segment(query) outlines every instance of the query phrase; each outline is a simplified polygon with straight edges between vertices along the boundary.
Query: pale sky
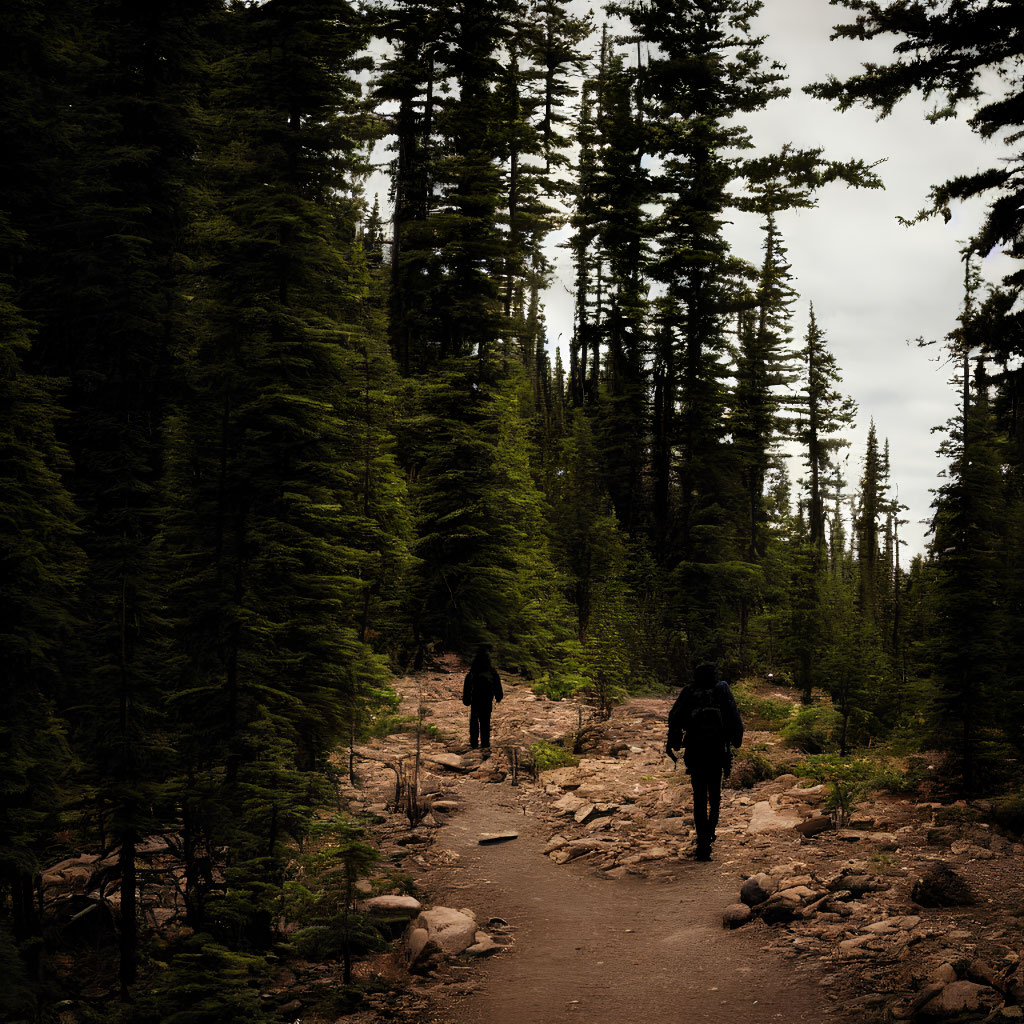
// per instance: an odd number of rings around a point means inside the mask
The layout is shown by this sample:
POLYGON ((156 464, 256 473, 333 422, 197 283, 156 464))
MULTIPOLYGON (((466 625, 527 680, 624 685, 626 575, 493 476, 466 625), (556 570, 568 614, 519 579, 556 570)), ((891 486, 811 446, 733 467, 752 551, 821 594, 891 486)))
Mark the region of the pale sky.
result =
MULTIPOLYGON (((942 463, 934 453, 940 439, 930 428, 944 423, 955 411, 956 395, 949 383, 953 370, 935 348, 919 349, 916 338, 939 341, 955 327, 963 296, 963 267, 958 251, 981 220, 981 205, 956 208, 948 225, 936 219, 911 227, 900 226, 897 215, 909 217, 925 206, 930 186, 958 173, 971 172, 998 162, 999 144, 982 142, 961 119, 932 125, 923 118, 927 106, 915 96, 903 101, 883 122, 861 107, 842 114, 802 93, 801 86, 833 74, 844 77, 859 70, 862 61, 888 62, 886 45, 828 40, 833 25, 850 19, 825 0, 766 0, 757 31, 767 35, 766 54, 786 64, 793 95, 746 121, 758 149, 772 152, 788 141, 800 149, 822 146, 832 159, 887 160, 878 169, 886 191, 829 186, 820 195, 818 208, 779 217, 800 298, 795 308, 794 334, 802 340, 810 300, 843 372, 843 389, 857 401, 860 411, 846 479, 856 484, 869 422, 873 416, 880 440, 890 439, 892 483, 907 506, 902 565, 923 548, 932 495, 942 463)), ((545 298, 551 344, 565 345, 572 332, 572 273, 567 251, 556 250, 557 276, 545 298)), ((762 234, 756 221, 735 222, 728 231, 735 253, 759 264, 762 234)), ((999 256, 986 261, 985 276, 995 281, 1006 271, 1007 258, 999 256)), ((593 6, 579 0, 571 6, 580 14, 593 6)))

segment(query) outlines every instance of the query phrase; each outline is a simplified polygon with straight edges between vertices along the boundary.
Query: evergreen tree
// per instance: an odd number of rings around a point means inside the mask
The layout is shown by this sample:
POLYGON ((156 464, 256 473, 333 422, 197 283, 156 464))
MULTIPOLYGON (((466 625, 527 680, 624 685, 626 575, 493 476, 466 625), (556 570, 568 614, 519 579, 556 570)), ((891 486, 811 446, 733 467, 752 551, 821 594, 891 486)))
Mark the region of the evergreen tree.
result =
MULTIPOLYGON (((66 378, 69 415, 59 427, 75 468, 68 478, 82 513, 81 543, 87 558, 81 593, 80 620, 64 703, 73 727, 70 735, 95 804, 89 817, 100 833, 91 840, 118 851, 120 882, 120 974, 122 995, 128 997, 136 977, 137 947, 136 845, 161 821, 162 740, 158 730, 159 680, 153 660, 160 606, 150 547, 157 528, 157 484, 162 470, 164 417, 175 383, 171 353, 181 337, 182 322, 181 267, 194 181, 197 101, 206 27, 214 5, 207 0, 133 7, 87 1, 58 5, 44 56, 56 75, 38 94, 44 101, 32 116, 45 123, 43 138, 58 143, 40 165, 19 168, 21 183, 41 171, 42 181, 16 197, 18 230, 26 232, 25 260, 19 268, 18 303, 37 331, 25 364, 30 371, 66 378)), ((38 6, 17 4, 38 36, 38 6)), ((14 158, 31 154, 19 143, 14 158)))
POLYGON ((953 750, 961 783, 968 794, 977 793, 985 781, 982 772, 988 734, 995 722, 994 705, 1002 677, 1004 632, 1000 613, 1002 568, 1000 554, 1003 510, 1000 448, 994 428, 988 394, 989 385, 982 356, 978 357, 972 386, 965 393, 968 399, 959 419, 950 425, 947 440, 940 450, 951 460, 947 481, 935 494, 932 551, 936 574, 937 625, 936 678, 937 684, 935 730, 953 750))
MULTIPOLYGON (((925 5, 913 0, 841 0, 845 6, 856 12, 855 22, 836 27, 836 37, 868 41, 892 36, 893 62, 886 64, 866 63, 864 71, 842 82, 834 76, 807 88, 814 95, 835 101, 844 110, 859 102, 879 112, 880 118, 888 115, 902 98, 915 91, 937 101, 928 119, 934 121, 953 116, 966 104, 973 110, 968 124, 984 139, 1002 136, 1006 147, 1019 144, 1022 51, 1017 6, 1010 0, 933 0, 925 5), (1001 87, 992 91, 991 82, 998 81, 1001 87)), ((983 257, 998 247, 1016 255, 1024 226, 1024 206, 1021 202, 1020 147, 992 167, 955 177, 932 187, 929 204, 915 219, 941 215, 948 221, 950 203, 986 195, 991 200, 983 223, 969 243, 970 252, 983 257)), ((1020 311, 1004 308, 1004 330, 990 342, 1004 353, 1020 352, 1020 311)), ((1024 274, 1015 270, 1004 279, 1006 290, 1018 296, 1024 281, 1024 274)))
POLYGON ((824 333, 819 326, 811 305, 805 345, 799 354, 805 370, 795 435, 804 450, 804 464, 807 470, 808 536, 811 547, 816 551, 825 544, 827 482, 838 469, 835 456, 850 443, 842 434, 853 425, 856 412, 856 404, 836 389, 841 379, 835 358, 828 348, 824 333))
POLYGON ((553 652, 566 635, 567 612, 559 598, 559 583, 551 563, 546 532, 546 507, 530 473, 528 434, 520 414, 521 386, 514 378, 494 384, 477 383, 475 360, 452 361, 417 388, 418 410, 412 422, 418 442, 405 456, 418 480, 412 493, 418 517, 415 553, 418 559, 414 622, 421 643, 429 639, 455 649, 483 641, 495 643, 506 667, 534 675, 553 660, 553 652))
POLYGON ((201 234, 201 274, 195 285, 196 346, 189 354, 189 388, 173 421, 165 544, 175 580, 171 589, 176 674, 170 704, 175 721, 189 724, 181 739, 187 906, 192 927, 217 930, 222 941, 265 949, 272 931, 268 899, 280 888, 288 843, 303 835, 328 767, 327 757, 383 683, 386 668, 367 645, 374 596, 393 583, 401 562, 401 493, 381 434, 380 407, 387 368, 360 307, 367 283, 356 235, 360 140, 368 136, 355 77, 365 37, 360 15, 343 0, 237 6, 224 15, 224 50, 214 70, 213 135, 203 153, 209 203, 201 234), (221 862, 230 884, 226 894, 213 890, 213 865, 221 862))
MULTIPOLYGON (((26 975, 34 981, 39 977, 41 926, 35 882, 55 832, 71 765, 65 723, 58 712, 63 694, 62 678, 68 667, 65 651, 74 630, 73 607, 84 563, 77 542, 77 511, 60 478, 70 463, 55 434, 58 415, 53 383, 25 372, 23 358, 31 343, 31 329, 13 303, 10 286, 0 279, 0 542, 0 651, 5 677, 5 709, 0 731, 0 939, 10 930, 12 945, 23 953, 26 975)), ((8 225, 0 214, 0 245, 7 256, 14 240, 8 225)), ((15 962, 6 965, 14 978, 15 962)))

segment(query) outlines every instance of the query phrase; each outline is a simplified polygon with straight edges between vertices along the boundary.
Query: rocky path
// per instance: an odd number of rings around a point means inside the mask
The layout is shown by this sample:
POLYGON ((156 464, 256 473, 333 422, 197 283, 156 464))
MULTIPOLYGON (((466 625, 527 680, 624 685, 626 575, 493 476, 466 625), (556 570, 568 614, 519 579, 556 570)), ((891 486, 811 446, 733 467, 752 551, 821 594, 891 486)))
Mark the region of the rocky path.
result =
MULTIPOLYGON (((516 752, 577 732, 585 712, 576 705, 539 698, 521 680, 507 679, 505 699, 495 713, 494 758, 483 762, 466 748, 466 712, 458 698, 464 668, 454 662, 396 681, 404 720, 424 722, 419 741, 411 732, 392 733, 358 749, 360 784, 348 794, 350 812, 376 815, 373 837, 387 863, 412 880, 417 905, 461 918, 466 942, 437 959, 430 952, 431 927, 415 921, 388 964, 366 964, 367 981, 377 972, 407 985, 405 1001, 370 1000, 387 1019, 450 1024, 557 1024, 562 1021, 612 1022, 787 1021, 975 1020, 1024 1021, 1024 845, 1000 835, 981 818, 982 808, 882 793, 861 801, 849 827, 837 830, 821 816, 825 786, 806 787, 792 774, 744 781, 736 770, 725 794, 714 861, 694 861, 690 793, 685 774, 673 770, 663 753, 668 697, 633 698, 592 730, 579 764, 516 779, 516 752), (394 803, 396 776, 409 777, 419 749, 420 818, 413 823, 394 803), (950 871, 965 892, 923 895, 922 884, 950 871), (490 947, 456 908, 466 908, 480 931, 508 947, 481 957, 490 947), (514 830, 519 836, 500 845, 479 845, 482 834, 514 830), (413 950, 413 933, 427 937, 413 950)), ((776 734, 750 729, 744 745, 764 758, 787 759, 776 734)))
POLYGON ((615 1024, 642 1019, 647 1024, 678 1024, 679 1020, 757 1024, 815 1022, 831 1011, 814 982, 772 953, 761 953, 756 933, 725 932, 721 926, 721 907, 735 898, 731 880, 724 879, 715 864, 687 863, 673 882, 652 885, 639 879, 605 880, 574 866, 560 866, 543 855, 550 828, 523 809, 513 790, 466 780, 458 787, 464 810, 440 831, 439 840, 459 855, 457 867, 440 870, 430 881, 459 905, 474 907, 481 921, 497 916, 513 925, 514 944, 480 966, 480 990, 436 1010, 430 1020, 455 1024, 502 1021, 523 1024, 556 1024, 563 1021, 615 1024), (520 838, 497 845, 478 846, 481 833, 515 830, 520 838))

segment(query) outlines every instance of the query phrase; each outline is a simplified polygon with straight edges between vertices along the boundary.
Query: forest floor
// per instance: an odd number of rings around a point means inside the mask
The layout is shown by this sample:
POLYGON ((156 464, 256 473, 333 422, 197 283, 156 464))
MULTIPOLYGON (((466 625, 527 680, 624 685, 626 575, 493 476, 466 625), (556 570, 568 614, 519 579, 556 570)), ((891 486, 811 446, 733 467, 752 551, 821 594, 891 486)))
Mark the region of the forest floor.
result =
MULTIPOLYGON (((397 733, 356 748, 357 784, 345 792, 352 812, 373 814, 370 833, 387 866, 413 877, 413 891, 424 906, 465 909, 489 936, 480 955, 434 956, 409 968, 407 945, 358 964, 358 974, 376 991, 368 1009, 343 1019, 361 1024, 389 1020, 466 1024, 487 1021, 533 1024, 679 1021, 731 1022, 876 1021, 909 1018, 1022 1020, 1018 997, 1005 997, 1005 978, 1021 977, 1024 931, 1024 846, 998 834, 964 808, 879 793, 859 805, 849 827, 806 837, 793 827, 818 813, 825 794, 790 775, 724 792, 719 838, 710 864, 694 861, 689 778, 663 755, 670 696, 631 699, 594 727, 578 765, 530 774, 517 769, 515 752, 577 731, 583 708, 537 695, 521 680, 504 677, 506 699, 494 709, 491 758, 468 750, 468 711, 460 701, 464 667, 453 657, 395 682, 406 717, 422 712, 426 731, 397 733), (915 881, 941 862, 966 879, 975 899, 965 906, 921 907, 910 897, 915 881), (418 742, 424 818, 415 825, 394 809, 396 772, 411 772, 418 742), (723 927, 723 915, 752 875, 774 894, 739 928, 723 927)), ((779 737, 772 732, 748 731, 745 742, 783 760, 779 737)), ((302 1021, 334 1021, 304 1004, 302 1021)))

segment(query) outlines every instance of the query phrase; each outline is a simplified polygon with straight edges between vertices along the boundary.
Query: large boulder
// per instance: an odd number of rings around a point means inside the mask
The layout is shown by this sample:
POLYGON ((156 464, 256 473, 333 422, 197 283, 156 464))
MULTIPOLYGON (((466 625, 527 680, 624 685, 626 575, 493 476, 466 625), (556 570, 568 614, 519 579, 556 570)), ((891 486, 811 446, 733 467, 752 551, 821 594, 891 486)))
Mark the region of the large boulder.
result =
POLYGON ((433 942, 441 952, 451 955, 460 953, 476 942, 477 924, 473 917, 463 911, 445 907, 436 907, 419 914, 412 922, 410 928, 410 947, 417 931, 425 931, 426 935, 423 941, 424 947, 433 942))
POLYGON ((919 1014, 922 1018, 930 1020, 940 1020, 960 1017, 965 1014, 989 1013, 1002 1004, 1003 1000, 1000 994, 994 989, 968 981, 956 981, 947 985, 920 1009, 919 1014))
POLYGON ((975 901, 975 896, 965 880, 951 867, 946 862, 938 861, 931 865, 915 882, 911 894, 912 901, 923 907, 944 907, 972 905, 975 901))

